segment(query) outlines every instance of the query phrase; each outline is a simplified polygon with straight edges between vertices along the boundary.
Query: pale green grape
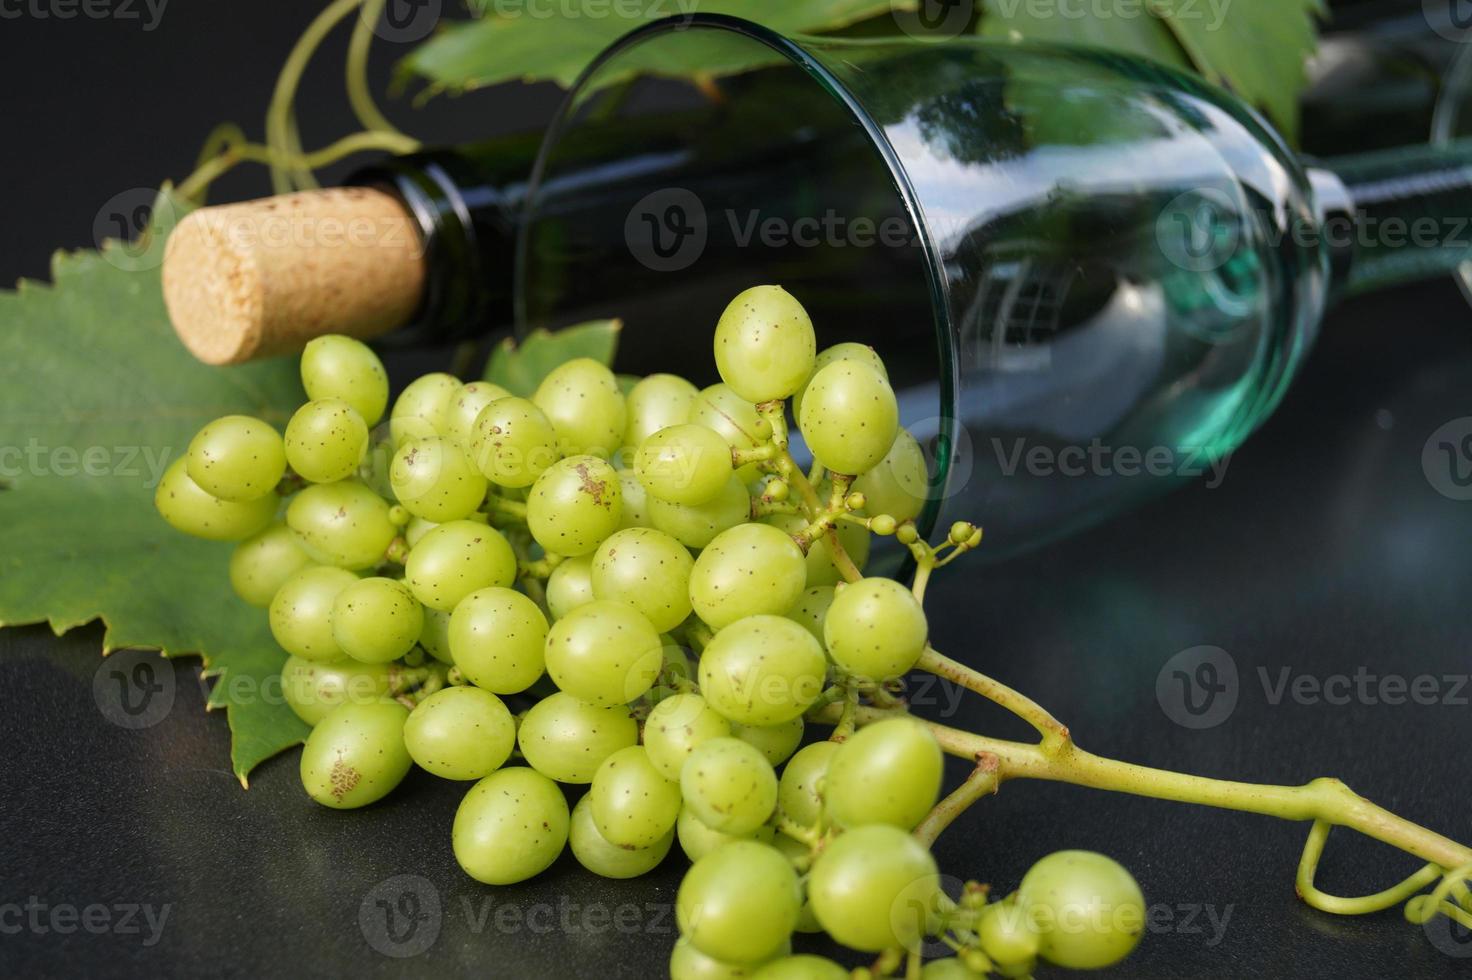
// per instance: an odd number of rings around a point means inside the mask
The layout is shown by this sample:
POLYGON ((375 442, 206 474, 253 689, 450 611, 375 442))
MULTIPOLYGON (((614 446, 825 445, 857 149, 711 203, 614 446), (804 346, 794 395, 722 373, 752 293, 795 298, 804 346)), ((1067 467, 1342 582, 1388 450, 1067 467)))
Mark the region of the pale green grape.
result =
POLYGON ((561 853, 568 840, 570 813, 561 789, 549 778, 526 767, 510 767, 497 770, 476 783, 463 798, 456 812, 452 830, 452 845, 458 863, 471 877, 486 884, 507 885, 531 878, 551 865, 561 853))
POLYGON ((591 793, 581 799, 572 810, 569 843, 574 856, 583 867, 600 876, 613 879, 629 879, 648 873, 661 863, 671 848, 675 835, 671 829, 649 847, 630 848, 613 844, 603 837, 594 820, 591 793))
POLYGON ((825 780, 824 797, 828 815, 841 826, 849 827, 872 824, 888 824, 909 831, 921 822, 939 798, 943 775, 943 754, 935 738, 920 721, 900 716, 879 722, 859 730, 839 747, 830 760, 825 780))
POLYGON ((788 859, 770 846, 750 841, 736 841, 721 847, 697 860, 683 879, 677 895, 676 911, 679 928, 692 945, 708 956, 730 962, 759 963, 780 954, 789 942, 802 904, 800 883, 788 859))
POLYGON ((461 448, 447 437, 432 436, 401 443, 390 466, 390 483, 397 500, 414 515, 439 523, 465 518, 474 513, 485 498, 489 482, 472 464, 461 448))
POLYGON ((300 776, 307 793, 317 802, 336 809, 358 808, 381 799, 402 781, 413 763, 404 744, 403 731, 409 712, 402 704, 388 700, 365 704, 345 703, 331 710, 314 728, 305 743, 300 762, 300 776))
POLYGON ((189 476, 202 490, 214 497, 233 502, 248 502, 272 493, 285 472, 286 460, 282 438, 269 424, 249 416, 231 415, 216 420, 203 427, 190 443, 187 454, 189 476))
POLYGON ((682 424, 661 429, 639 444, 635 457, 635 471, 642 485, 654 497, 675 503, 697 505, 708 502, 720 492, 732 475, 731 450, 721 435, 702 425, 682 424))
POLYGON ((753 980, 849 980, 851 973, 830 959, 810 954, 802 954, 773 960, 763 965, 753 976, 753 980))
POLYGON ((275 493, 244 503, 223 501, 206 493, 188 475, 186 458, 180 456, 166 469, 155 492, 155 507, 163 518, 175 529, 194 536, 211 540, 236 541, 252 536, 272 522, 279 502, 275 493))
POLYGON ((266 607, 282 584, 294 573, 312 562, 311 558, 300 546, 294 533, 284 524, 277 522, 239 543, 232 552, 229 564, 229 576, 233 590, 242 599, 253 606, 266 607))
POLYGON ((329 662, 317 662, 292 655, 281 668, 283 698, 295 714, 309 725, 315 726, 333 709, 344 703, 366 704, 380 701, 395 690, 402 677, 404 668, 396 664, 367 664, 348 659, 329 662))
POLYGON ((562 619, 577 608, 595 600, 592 582, 592 568, 593 556, 589 554, 565 560, 555 567, 547 580, 546 599, 553 620, 562 619))
MULTIPOLYGON (((748 980, 761 964, 739 963, 727 963, 708 956, 694 947, 684 937, 676 941, 669 964, 670 980, 748 980)), ((790 942, 784 945, 784 951, 790 951, 790 942)))
POLYGON ((807 588, 792 608, 787 612, 787 617, 800 625, 821 642, 824 642, 824 625, 827 613, 835 597, 835 589, 831 584, 807 588))
POLYGON ((751 840, 765 844, 773 844, 778 836, 774 827, 767 823, 749 835, 732 835, 715 830, 702 822, 686 804, 682 809, 677 825, 677 835, 683 851, 692 862, 728 843, 741 840, 751 840))
POLYGON ((824 821, 822 789, 832 757, 839 747, 839 742, 823 741, 803 747, 787 762, 779 781, 778 806, 781 813, 799 826, 807 828, 818 828, 824 821))
POLYGON ((940 891, 938 868, 929 850, 912 835, 896 827, 880 824, 850 829, 830 842, 814 862, 808 880, 808 895, 817 918, 827 932, 842 945, 865 952, 879 952, 896 945, 913 949, 920 940, 928 915, 909 906, 912 902, 940 891))
POLYGON ((838 589, 824 621, 825 646, 836 665, 854 675, 880 681, 900 676, 913 668, 925 649, 929 629, 924 611, 910 590, 890 579, 869 577, 838 589))
POLYGON ((799 718, 822 692, 827 666, 821 646, 805 629, 788 619, 776 616, 752 616, 721 630, 702 653, 699 670, 701 692, 713 708, 728 719, 747 725, 769 726, 799 718))
POLYGON ((545 673, 544 649, 549 625, 540 608, 527 596, 510 588, 492 587, 471 592, 458 603, 450 617, 448 639, 453 661, 473 684, 499 694, 514 694, 525 690, 545 673))
POLYGON ((553 625, 548 633, 545 654, 547 672, 559 689, 592 704, 610 706, 632 701, 650 689, 658 675, 663 661, 662 644, 658 633, 641 613, 622 603, 599 600, 580 607, 553 625))
POLYGON ((455 665, 450 645, 449 634, 451 612, 424 607, 423 612, 424 623, 419 639, 419 645, 438 661, 450 665, 455 665))
POLYGON ((462 386, 458 378, 446 373, 432 373, 420 377, 407 386, 395 402, 390 417, 390 436, 395 447, 410 440, 446 434, 448 427, 450 405, 462 386))
POLYGON ((501 386, 485 381, 476 381, 462 385, 451 399, 446 410, 444 435, 467 453, 472 449, 477 420, 484 409, 495 401, 511 397, 511 393, 501 386))
POLYGON ((654 527, 670 535, 688 547, 697 549, 706 547, 720 534, 747 521, 751 511, 751 499, 747 489, 738 474, 731 477, 723 489, 711 500, 701 505, 684 505, 661 500, 651 495, 647 501, 649 518, 654 527))
POLYGON ((492 587, 508 587, 514 582, 517 571, 517 561, 512 548, 499 531, 477 522, 460 520, 441 524, 428 533, 410 551, 405 564, 405 582, 416 597, 429 608, 451 611, 464 597, 477 590, 492 587))
POLYGON ((386 550, 399 531, 390 518, 390 506, 369 488, 354 481, 309 486, 294 496, 286 512, 286 521, 303 548, 315 561, 355 570, 370 568, 384 561, 386 550))
POLYGON ((602 838, 618 847, 639 848, 652 847, 673 831, 681 808, 681 785, 665 776, 650 760, 644 746, 636 745, 620 749, 604 760, 595 774, 588 795, 594 822, 602 838))
POLYGON ((1141 938, 1145 925, 1144 898, 1135 879, 1122 865, 1102 854, 1069 849, 1051 854, 1035 863, 1020 883, 1015 901, 1038 933, 1038 954, 1050 963, 1072 969, 1099 969, 1118 963, 1131 953, 1141 938))
MULTIPOLYGON (((765 426, 754 404, 742 397, 725 384, 721 383, 706 388, 700 391, 691 407, 688 421, 711 429, 723 437, 732 449, 750 449, 761 445, 766 441, 765 426)), ((737 474, 743 486, 752 482, 760 475, 756 463, 750 463, 738 468, 737 474)))
POLYGON ((527 501, 527 525, 534 539, 549 553, 572 557, 590 553, 605 539, 619 528, 622 515, 620 482, 616 471, 606 462, 589 454, 562 459, 542 473, 533 485, 527 501))
POLYGON ((925 964, 920 973, 921 980, 985 980, 985 975, 970 969, 958 957, 952 956, 945 958, 931 961, 925 964))
POLYGON ((506 762, 515 744, 516 727, 510 711, 495 694, 474 686, 446 687, 430 695, 415 707, 404 727, 404 741, 411 756, 417 764, 434 775, 453 780, 472 780, 487 776, 506 762))
POLYGON ((271 631, 278 644, 289 653, 312 661, 329 662, 345 659, 346 655, 333 636, 332 613, 337 596, 349 586, 358 581, 358 577, 349 570, 327 566, 309 566, 299 571, 286 581, 271 601, 269 609, 269 623, 271 631))
POLYGON ((594 595, 599 599, 623 602, 643 613, 657 631, 666 631, 679 625, 690 615, 689 582, 694 562, 685 546, 663 532, 648 528, 633 528, 616 532, 604 541, 593 555, 591 578, 594 595))
POLYGON ((690 597, 695 613, 717 631, 746 617, 764 614, 782 616, 794 605, 806 587, 806 565, 804 555, 792 538, 778 529, 765 524, 742 524, 722 532, 703 549, 690 574, 690 597))
POLYGON ((572 784, 589 783, 604 760, 618 750, 638 742, 638 725, 625 706, 601 707, 584 702, 566 693, 558 692, 545 697, 530 709, 522 719, 517 735, 518 745, 528 764, 541 773, 560 782, 572 784))
POLYGON ((750 288, 737 295, 726 308, 717 324, 714 340, 715 361, 721 378, 734 391, 749 402, 760 403, 789 397, 800 389, 813 371, 816 354, 816 341, 812 322, 800 303, 779 286, 765 285, 750 288))
POLYGON ((489 403, 475 419, 470 445, 471 455, 483 475, 496 485, 508 488, 528 487, 549 467, 560 458, 557 435, 551 423, 539 408, 526 398, 508 397, 489 403))
POLYGON ((416 644, 423 629, 423 608, 406 587, 398 580, 371 576, 351 583, 336 596, 331 615, 333 635, 339 647, 351 658, 366 663, 384 663, 403 657, 416 644))
POLYGON ((732 735, 756 747, 773 766, 780 765, 793 754, 801 743, 805 728, 803 718, 799 716, 775 725, 749 725, 738 723, 732 723, 732 735))
POLYGON ((406 544, 411 548, 417 544, 428 532, 438 526, 438 522, 429 521, 417 516, 412 516, 404 529, 403 534, 406 544))
POLYGON ((628 469, 617 469, 621 491, 621 512, 620 529, 654 526, 649 512, 648 495, 635 473, 628 469))
POLYGON ((887 380, 878 372, 861 362, 840 360, 830 364, 816 373, 805 392, 798 424, 810 450, 831 471, 852 475, 863 474, 882 461, 894 443, 898 430, 898 410, 895 395, 887 380))
POLYGON ((669 779, 678 780, 685 761, 696 747, 710 739, 730 736, 731 724, 710 707, 699 694, 681 693, 663 699, 650 713, 644 726, 644 744, 652 763, 669 779))
POLYGON ((387 375, 379 358, 367 345, 356 339, 341 335, 324 335, 311 340, 302 352, 300 363, 301 378, 308 397, 314 400, 333 398, 344 400, 353 407, 370 427, 381 421, 388 401, 389 387, 387 375))
POLYGON ((740 836, 751 835, 767 821, 775 809, 778 795, 778 781, 772 766, 755 746, 733 737, 717 737, 702 742, 692 750, 681 771, 679 789, 692 813, 705 825, 719 832, 740 836))
POLYGON ((328 398, 308 402, 296 411, 288 423, 284 438, 285 459, 295 473, 312 483, 332 483, 351 476, 366 456, 369 442, 368 426, 360 414, 345 400, 328 398))
POLYGON ((637 447, 652 434, 667 427, 687 422, 698 391, 689 381, 671 374, 655 374, 644 378, 635 384, 626 399, 627 421, 623 443, 627 446, 637 447))
POLYGON ((808 385, 814 376, 825 367, 836 361, 847 360, 856 361, 872 367, 884 378, 888 379, 887 369, 882 360, 872 347, 860 343, 844 342, 826 348, 818 353, 815 360, 812 373, 798 392, 792 398, 792 408, 794 417, 800 417, 801 405, 808 385))
POLYGON ((609 457, 621 446, 627 422, 627 411, 624 398, 613 373, 605 366, 589 358, 579 358, 564 363, 551 371, 543 380, 531 399, 550 421, 558 437, 562 453, 567 456, 586 455, 609 457))
MULTIPOLYGON (((843 575, 834 561, 832 548, 827 535, 823 534, 814 540, 808 548, 805 561, 807 587, 832 586, 843 580, 843 575)), ((862 570, 867 563, 872 536, 866 527, 842 520, 836 527, 836 532, 846 553, 857 568, 862 570)), ((808 522, 799 515, 773 514, 762 519, 764 523, 779 529, 789 536, 797 534, 807 527, 808 522)))
POLYGON ((983 952, 1008 976, 1031 974, 1039 949, 1039 934, 1023 909, 1019 907, 1014 897, 988 904, 982 911, 977 924, 977 934, 983 952))
POLYGON ((852 488, 866 497, 865 513, 870 515, 889 514, 899 521, 916 519, 923 510, 930 493, 928 467, 923 450, 912 434, 902 427, 888 453, 882 461, 855 481, 852 488))

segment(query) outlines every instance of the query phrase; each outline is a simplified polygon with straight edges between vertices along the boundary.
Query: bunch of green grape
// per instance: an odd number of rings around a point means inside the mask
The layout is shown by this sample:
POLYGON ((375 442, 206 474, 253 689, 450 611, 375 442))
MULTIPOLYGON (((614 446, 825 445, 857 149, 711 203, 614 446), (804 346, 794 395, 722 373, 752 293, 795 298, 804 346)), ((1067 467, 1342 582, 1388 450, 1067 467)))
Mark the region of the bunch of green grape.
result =
MULTIPOLYGON (((892 970, 934 936, 957 952, 924 965, 925 979, 1028 974, 1039 959, 1080 969, 1112 964, 1130 953, 1143 929, 1143 898, 1127 871, 1103 856, 1067 851, 1042 859, 1007 899, 989 902, 985 888, 948 895, 930 849, 915 832, 941 799, 942 751, 927 726, 902 715, 812 741, 808 714, 897 684, 927 649, 928 620, 914 592, 892 580, 861 576, 873 533, 914 541, 930 478, 918 442, 902 428, 884 364, 870 347, 845 343, 818 352, 809 315, 784 289, 763 285, 737 295, 716 326, 713 350, 722 382, 702 390, 669 373, 624 382, 589 358, 562 363, 525 399, 492 384, 433 373, 411 383, 389 407, 389 380, 377 356, 363 343, 336 335, 312 341, 300 360, 307 401, 279 434, 265 422, 235 415, 207 424, 159 485, 156 507, 180 531, 237 542, 228 571, 239 598, 266 609, 273 636, 289 655, 282 672, 286 701, 313 729, 301 757, 301 782, 312 799, 332 808, 364 807, 391 792, 414 766, 470 785, 454 816, 451 846, 465 873, 490 885, 516 883, 548 869, 566 849, 590 872, 619 879, 651 872, 678 846, 691 863, 678 892, 673 978, 847 978, 835 960, 791 953, 795 933, 820 933, 892 970), (811 470, 796 468, 786 441, 793 420, 814 457, 811 470)), ((980 536, 964 523, 951 530, 953 544, 980 536)))

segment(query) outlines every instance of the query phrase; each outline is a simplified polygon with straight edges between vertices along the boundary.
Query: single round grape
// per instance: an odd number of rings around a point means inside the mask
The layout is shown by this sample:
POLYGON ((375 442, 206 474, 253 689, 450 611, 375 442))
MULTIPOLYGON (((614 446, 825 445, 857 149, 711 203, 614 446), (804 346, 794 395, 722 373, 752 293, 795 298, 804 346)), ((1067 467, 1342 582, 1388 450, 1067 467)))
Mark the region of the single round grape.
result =
POLYGON ((702 654, 699 670, 701 692, 713 708, 727 718, 745 725, 773 726, 800 717, 822 692, 828 665, 820 645, 805 629, 788 619, 777 616, 751 616, 719 631, 702 654))
POLYGON ((229 564, 229 576, 233 590, 242 599, 253 606, 266 607, 284 582, 294 573, 312 562, 311 557, 301 548, 294 533, 283 523, 276 522, 238 544, 233 550, 229 564))
POLYGON ((638 725, 625 706, 601 707, 585 703, 566 693, 559 692, 550 695, 533 706, 522 719, 517 735, 518 745, 528 764, 541 773, 562 783, 577 784, 590 783, 602 762, 613 753, 638 742, 638 725))
POLYGON ((238 541, 254 535, 272 522, 279 502, 274 493, 251 501, 239 503, 221 500, 205 492, 187 475, 187 459, 181 456, 168 466, 155 492, 155 507, 163 518, 175 529, 196 537, 220 541, 238 541))
POLYGON ((629 879, 648 873, 660 864, 671 849, 675 836, 672 828, 649 847, 631 848, 610 843, 600 832, 593 817, 591 794, 587 794, 574 806, 571 816, 569 843, 574 856, 583 867, 600 876, 613 879, 629 879))
POLYGON ((670 535, 687 547, 699 549, 708 546, 718 535, 747 521, 751 511, 751 500, 748 490, 738 475, 733 475, 722 490, 711 500, 701 505, 686 505, 669 502, 650 496, 647 501, 649 518, 654 527, 670 535))
POLYGON ((290 577, 273 598, 269 607, 269 623, 271 631, 278 644, 289 653, 312 661, 329 662, 345 659, 347 655, 335 641, 332 625, 332 613, 337 596, 349 586, 358 581, 358 577, 350 571, 328 566, 308 566, 290 577))
POLYGON ((778 783, 773 767, 756 747, 733 737, 718 737, 702 742, 694 748, 681 771, 679 788, 690 811, 705 825, 719 832, 740 836, 751 835, 769 819, 776 806, 778 783))
POLYGON ((424 623, 419 639, 419 644, 433 657, 440 662, 453 666, 454 662, 449 640, 449 630, 451 619, 451 612, 424 607, 423 612, 424 623))
POLYGON ((314 728, 305 743, 300 764, 300 776, 307 793, 317 802, 336 809, 357 808, 377 801, 395 788, 409 771, 412 763, 404 744, 403 731, 409 712, 402 704, 386 700, 365 704, 345 703, 329 711, 314 728))
POLYGON ((753 976, 753 980, 849 980, 851 973, 830 959, 810 954, 802 954, 773 960, 763 965, 753 976))
POLYGON ((708 502, 722 490, 733 474, 731 451, 724 439, 710 428, 694 424, 681 424, 660 430, 640 444, 635 455, 635 472, 644 488, 654 497, 676 503, 696 505, 708 502))
POLYGON ((782 815, 802 828, 818 828, 824 823, 824 813, 822 789, 832 757, 839 747, 839 742, 825 741, 811 744, 802 748, 788 761, 779 780, 778 807, 782 815))
POLYGON ((308 397, 314 400, 333 398, 345 401, 353 407, 370 428, 382 419, 388 401, 389 387, 387 374, 378 356, 364 342, 342 335, 323 335, 308 342, 301 356, 300 365, 301 378, 308 397))
POLYGON ((633 471, 628 469, 617 469, 621 492, 621 509, 620 530, 641 527, 654 527, 649 511, 647 492, 633 471))
POLYGON ((787 617, 803 627, 821 643, 825 641, 824 628, 827 613, 835 597, 835 588, 831 585, 811 586, 803 592, 798 601, 787 613, 787 617))
POLYGON ((855 481, 852 488, 866 497, 864 511, 869 515, 888 514, 900 522, 917 518, 923 510, 930 494, 928 465, 923 451, 916 439, 905 428, 900 428, 893 444, 883 460, 855 481))
POLYGON ((572 557, 590 553, 605 539, 619 528, 622 514, 620 483, 616 471, 606 462, 589 454, 562 459, 542 473, 533 485, 527 501, 527 525, 534 539, 549 553, 572 557))
POLYGON ((863 474, 882 461, 894 443, 898 430, 898 408, 894 393, 888 382, 879 372, 860 362, 839 360, 828 365, 815 374, 804 395, 799 425, 808 447, 820 461, 832 471, 852 475, 863 474))
POLYGON ((272 493, 285 472, 286 460, 282 437, 269 424, 249 416, 231 415, 216 420, 203 427, 190 443, 187 452, 187 469, 192 480, 205 492, 217 498, 233 502, 248 502, 272 493))
POLYGON ((676 906, 677 921, 682 934, 700 951, 711 957, 730 962, 759 963, 779 954, 789 942, 802 905, 801 888, 796 874, 787 858, 770 846, 750 841, 734 841, 696 860, 679 887, 676 906))
POLYGON ((758 403, 787 398, 802 388, 813 370, 816 356, 816 338, 811 319, 800 303, 780 286, 764 285, 748 289, 737 295, 725 309, 717 324, 714 340, 714 350, 717 369, 723 381, 746 401, 758 403))
POLYGON ((843 342, 826 348, 818 353, 815 360, 812 373, 798 392, 792 398, 792 408, 794 417, 800 417, 801 405, 808 385, 816 374, 831 363, 842 360, 856 361, 874 368, 882 376, 888 380, 887 368, 878 354, 870 346, 853 342, 843 342))
POLYGON ((333 635, 339 647, 351 658, 366 663, 384 663, 398 659, 410 651, 418 641, 423 628, 423 608, 401 581, 380 577, 369 577, 351 583, 338 594, 333 605, 331 619, 333 635))
POLYGON ((368 427, 362 417, 346 402, 340 399, 323 399, 308 402, 296 411, 288 423, 284 438, 285 459, 295 473, 312 483, 330 483, 350 477, 365 458, 369 441, 368 427))
POLYGON ((841 826, 850 827, 872 824, 888 824, 907 831, 916 827, 939 799, 943 776, 943 753, 934 737, 922 723, 911 718, 900 717, 883 720, 860 730, 844 742, 830 759, 825 781, 824 798, 829 816, 841 826))
POLYGON ((912 669, 925 649, 929 629, 923 608, 910 590, 890 579, 868 577, 838 589, 824 621, 825 646, 836 664, 849 673, 878 681, 900 676, 912 669))
POLYGON ((333 709, 345 703, 366 704, 380 701, 394 690, 402 677, 404 668, 396 664, 367 664, 348 659, 329 662, 312 661, 292 655, 281 668, 283 699, 296 715, 309 725, 315 726, 333 709))
POLYGON ((320 563, 356 570, 370 568, 384 561, 386 552, 398 532, 390 517, 390 507, 384 500, 363 484, 351 480, 310 486, 295 495, 287 509, 286 522, 307 554, 320 563))
POLYGON ((1104 855, 1088 851, 1066 850, 1047 855, 1032 866, 1019 885, 1016 901, 1038 933, 1038 953, 1046 961, 1069 969, 1098 969, 1117 964, 1133 951, 1145 930, 1144 898, 1135 879, 1121 864, 1104 855))
POLYGON ((658 633, 641 613, 622 603, 599 600, 580 607, 553 625, 548 633, 545 654, 547 672, 558 688, 591 704, 609 706, 626 703, 637 698, 652 687, 663 663, 662 643, 658 633))
POLYGON ((390 433, 393 444, 397 446, 411 440, 447 434, 450 405, 462 386, 458 378, 446 373, 432 373, 420 377, 407 386, 395 402, 390 417, 390 433))
MULTIPOLYGON (((834 560, 832 547, 826 533, 817 537, 808 548, 805 563, 807 587, 832 586, 843 580, 843 575, 834 560)), ((864 526, 844 521, 837 525, 836 532, 845 552, 856 567, 862 570, 866 565, 870 551, 871 533, 864 526)), ((768 524, 791 536, 805 529, 809 523, 799 515, 775 514, 764 518, 763 523, 768 524)))
POLYGON ((465 518, 476 511, 485 498, 489 483, 460 448, 448 438, 436 436, 401 442, 390 467, 390 483, 397 500, 413 514, 438 523, 465 518))
POLYGON ((958 957, 952 956, 931 961, 925 964, 920 973, 921 980, 985 980, 985 975, 972 970, 958 957))
POLYGON ((627 416, 624 445, 637 447, 652 434, 667 427, 687 422, 698 391, 689 381, 671 374, 653 374, 636 383, 626 398, 627 416))
POLYGON ((482 411, 495 401, 511 397, 511 393, 501 386, 485 381, 476 381, 462 385, 451 399, 446 409, 444 436, 468 453, 472 450, 476 423, 482 411))
POLYGON ((668 779, 679 780, 684 763, 696 747, 712 739, 730 736, 731 724, 707 704, 704 698, 695 693, 680 693, 664 699, 650 712, 644 727, 644 743, 651 761, 668 779))
POLYGON ((472 686, 446 687, 430 695, 415 707, 404 727, 404 740, 413 761, 434 775, 453 780, 471 780, 485 777, 505 763, 515 745, 516 727, 510 711, 495 694, 472 686))
POLYGON ((542 473, 560 458, 557 435, 551 423, 539 408, 526 398, 507 397, 488 404, 475 419, 470 445, 472 458, 484 476, 498 486, 514 489, 531 486, 542 473))
POLYGON ((562 453, 567 456, 586 455, 608 457, 621 447, 627 421, 627 412, 624 397, 611 370, 591 358, 579 358, 561 364, 545 377, 532 397, 532 401, 550 421, 558 437, 562 453))
POLYGON ((732 735, 756 747, 773 766, 779 765, 791 757, 801 743, 805 728, 803 718, 799 716, 788 721, 773 725, 749 725, 732 723, 732 735))
POLYGON ((563 618, 577 608, 595 600, 592 582, 592 566, 593 556, 589 554, 565 560, 556 566, 547 580, 546 597, 548 608, 554 620, 563 618))
POLYGON ((517 562, 513 549, 499 531, 477 522, 459 520, 439 525, 427 534, 410 551, 405 564, 405 582, 416 597, 429 608, 451 611, 464 597, 477 590, 492 587, 508 587, 516 580, 517 562))
MULTIPOLYGON (((732 449, 750 449, 764 444, 768 437, 762 434, 761 418, 754 404, 741 396, 723 382, 706 388, 700 391, 691 407, 688 421, 711 429, 719 434, 732 449)), ((755 463, 748 463, 737 469, 737 474, 743 486, 755 481, 761 472, 755 463)))
POLYGON ((526 690, 545 673, 544 649, 549 626, 541 609, 527 596, 510 588, 492 587, 471 592, 457 604, 450 618, 448 640, 453 662, 474 685, 499 694, 512 694, 526 690))
POLYGON ((765 844, 773 844, 778 836, 774 827, 767 823, 748 835, 734 835, 715 830, 702 822, 687 805, 683 807, 677 823, 677 835, 682 849, 690 861, 694 862, 723 845, 740 840, 751 840, 765 844))
POLYGON ((467 792, 456 811, 452 832, 452 845, 458 863, 471 877, 486 884, 507 885, 531 878, 551 865, 561 853, 569 837, 570 813, 561 789, 549 778, 523 766, 499 769, 479 781, 467 792))
MULTIPOLYGON (((762 964, 756 963, 727 963, 708 956, 697 949, 684 938, 680 938, 674 945, 669 965, 670 980, 748 980, 762 964)), ((783 952, 790 952, 791 946, 790 942, 784 944, 783 952)))
POLYGON ((615 532, 594 551, 591 572, 593 592, 597 599, 623 602, 643 613, 657 631, 668 631, 683 622, 690 615, 689 582, 694 562, 685 546, 663 532, 649 528, 634 528, 615 532))
POLYGON ((674 830, 681 807, 680 784, 665 777, 650 760, 644 746, 636 745, 618 750, 605 759, 595 774, 588 794, 595 824, 602 838, 619 847, 638 848, 651 847, 674 830))
POLYGON ((1039 935, 1024 910, 1017 905, 1014 897, 1005 900, 988 904, 978 918, 977 933, 983 953, 1010 976, 1031 972, 1039 951, 1039 935))
POLYGON ((940 892, 938 868, 929 850, 912 835, 896 827, 878 824, 850 829, 830 842, 814 861, 808 880, 808 897, 821 926, 839 943, 862 952, 879 952, 894 946, 914 948, 920 939, 928 916, 906 906, 926 892, 940 892))
POLYGON ((695 613, 717 631, 746 617, 764 614, 782 616, 794 605, 806 586, 806 567, 804 555, 792 538, 778 529, 765 524, 742 524, 721 533, 703 549, 690 574, 690 597, 695 613))

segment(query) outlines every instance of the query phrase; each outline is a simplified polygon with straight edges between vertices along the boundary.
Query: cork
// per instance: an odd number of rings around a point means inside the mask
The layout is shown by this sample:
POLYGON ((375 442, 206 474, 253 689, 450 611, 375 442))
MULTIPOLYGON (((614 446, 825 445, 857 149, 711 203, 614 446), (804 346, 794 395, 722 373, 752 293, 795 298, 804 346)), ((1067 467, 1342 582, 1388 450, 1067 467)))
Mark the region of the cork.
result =
POLYGON ((416 224, 397 197, 373 188, 343 188, 310 191, 198 210, 185 218, 168 238, 162 271, 164 298, 175 329, 184 344, 200 361, 220 365, 297 352, 317 336, 336 332, 367 340, 408 324, 421 303, 426 275, 422 242, 416 224))

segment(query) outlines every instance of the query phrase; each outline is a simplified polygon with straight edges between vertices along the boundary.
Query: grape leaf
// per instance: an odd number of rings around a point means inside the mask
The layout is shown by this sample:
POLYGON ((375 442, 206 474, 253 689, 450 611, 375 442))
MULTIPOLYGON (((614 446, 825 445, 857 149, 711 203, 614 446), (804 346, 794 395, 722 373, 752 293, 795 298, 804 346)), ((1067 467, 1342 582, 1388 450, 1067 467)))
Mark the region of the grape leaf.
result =
POLYGON ((573 359, 587 357, 611 366, 622 324, 617 319, 597 321, 561 329, 554 333, 541 329, 533 331, 519 345, 511 338, 503 339, 492 352, 484 373, 484 380, 495 383, 516 395, 529 398, 544 377, 559 365, 573 359))
MULTIPOLYGON (((1143 0, 1136 0, 1139 16, 1126 18, 1097 6, 1082 4, 1070 9, 1069 16, 1061 16, 1061 4, 1037 3, 1032 0, 985 0, 980 32, 986 37, 1092 46, 1149 58, 1180 70, 1191 70, 1190 60, 1165 23, 1146 13, 1143 0)), ((1211 6, 1204 0, 1199 0, 1199 8, 1205 10, 1211 6)))
POLYGON ((153 491, 163 467, 183 451, 199 426, 220 415, 245 412, 282 424, 303 397, 293 363, 278 361, 226 369, 206 367, 193 359, 173 335, 162 301, 158 268, 163 239, 186 207, 165 190, 155 206, 153 226, 140 245, 106 244, 102 250, 56 255, 51 285, 22 280, 15 292, 0 291, 0 385, 7 403, 0 421, 0 523, 7 530, 0 570, 0 624, 49 623, 57 634, 100 617, 105 625, 104 652, 122 648, 157 648, 166 655, 199 654, 215 682, 208 704, 228 711, 233 769, 243 784, 254 765, 304 739, 307 729, 284 704, 271 681, 286 658, 271 636, 264 613, 235 599, 226 577, 230 546, 188 538, 166 525, 153 509, 153 491))

